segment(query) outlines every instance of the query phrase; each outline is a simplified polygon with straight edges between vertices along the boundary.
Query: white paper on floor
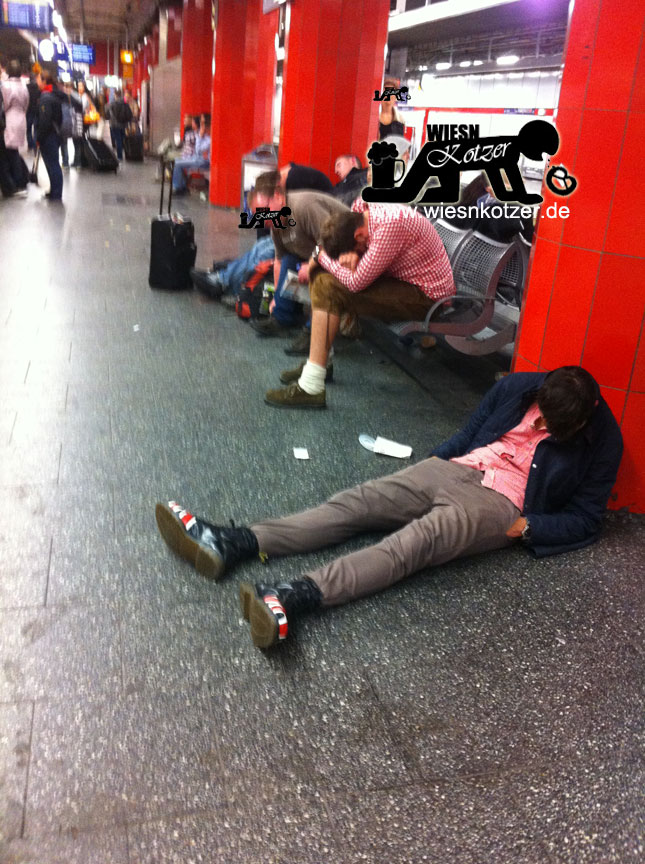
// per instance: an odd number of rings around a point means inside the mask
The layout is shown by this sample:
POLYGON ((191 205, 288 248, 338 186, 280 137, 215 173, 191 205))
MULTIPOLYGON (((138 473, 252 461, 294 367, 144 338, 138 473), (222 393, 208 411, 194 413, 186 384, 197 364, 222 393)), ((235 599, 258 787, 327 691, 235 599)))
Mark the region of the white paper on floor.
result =
POLYGON ((375 439, 370 436, 362 433, 359 437, 359 443, 366 449, 378 454, 387 455, 397 458, 408 458, 412 452, 412 447, 408 445, 403 445, 380 436, 375 439))

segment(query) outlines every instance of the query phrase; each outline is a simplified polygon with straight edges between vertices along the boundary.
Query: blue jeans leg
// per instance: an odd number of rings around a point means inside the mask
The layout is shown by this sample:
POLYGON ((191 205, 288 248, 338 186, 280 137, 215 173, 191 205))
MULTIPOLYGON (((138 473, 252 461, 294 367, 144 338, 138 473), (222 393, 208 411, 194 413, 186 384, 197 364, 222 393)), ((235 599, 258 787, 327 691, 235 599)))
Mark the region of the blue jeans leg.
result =
POLYGON ((239 294, 245 282, 249 279, 257 265, 262 261, 273 259, 275 255, 274 245, 271 236, 260 239, 247 253, 239 257, 217 272, 218 281, 234 294, 239 294))
POLYGON ((302 263, 302 259, 294 255, 288 254, 281 259, 281 267, 278 282, 275 293, 275 306, 272 314, 279 323, 288 326, 292 325, 296 320, 297 315, 301 310, 301 304, 282 296, 282 289, 289 269, 295 271, 300 263, 302 263))
POLYGON ((50 193, 50 199, 59 201, 62 197, 63 185, 63 175, 59 160, 60 144, 58 136, 55 132, 51 132, 40 144, 41 153, 50 181, 51 188, 50 193))
POLYGON ((202 159, 184 159, 182 160, 176 160, 174 169, 172 182, 174 191, 183 191, 186 187, 186 175, 194 171, 206 170, 210 166, 208 162, 202 159))
POLYGON ((117 154, 118 159, 122 162, 123 158, 124 129, 115 128, 112 130, 114 144, 117 154))

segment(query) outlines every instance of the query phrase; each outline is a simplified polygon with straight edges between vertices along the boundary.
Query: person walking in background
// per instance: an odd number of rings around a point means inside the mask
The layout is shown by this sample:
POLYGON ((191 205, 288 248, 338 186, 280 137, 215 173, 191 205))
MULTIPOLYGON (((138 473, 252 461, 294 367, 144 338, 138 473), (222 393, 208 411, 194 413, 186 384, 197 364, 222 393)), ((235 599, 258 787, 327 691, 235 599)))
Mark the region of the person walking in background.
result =
POLYGON ((124 101, 122 93, 119 90, 115 95, 114 101, 110 102, 106 108, 106 115, 109 120, 112 143, 116 151, 119 161, 123 161, 123 146, 126 128, 133 118, 132 111, 128 104, 124 101))
POLYGON ((140 111, 138 103, 136 99, 129 90, 124 91, 124 102, 129 108, 132 114, 131 121, 138 123, 140 118, 140 111))
POLYGON ((27 87, 21 78, 21 66, 19 60, 11 60, 8 67, 8 78, 1 84, 5 121, 4 138, 3 142, 6 156, 6 163, 15 191, 11 194, 27 196, 26 186, 28 179, 19 150, 25 146, 26 140, 26 114, 29 103, 29 93, 27 87))
POLYGON ((35 63, 32 68, 32 72, 29 81, 26 85, 29 93, 29 102, 26 117, 26 124, 27 144, 29 149, 35 151, 36 147, 36 139, 35 132, 38 114, 38 103, 40 95, 40 89, 36 80, 37 76, 41 72, 41 68, 39 64, 35 63))
MULTIPOLYGON (((401 112, 396 107, 396 100, 388 101, 380 101, 379 124, 379 141, 389 136, 397 135, 404 136, 405 126, 401 112)), ((384 89, 389 88, 398 88, 400 82, 394 78, 389 77, 384 80, 384 89)))
POLYGON ((62 100, 64 96, 58 88, 54 74, 48 70, 44 70, 38 77, 38 82, 41 92, 39 103, 37 131, 37 140, 50 181, 50 192, 45 196, 51 201, 62 201, 63 183, 63 175, 59 161, 60 142, 57 130, 62 125, 62 100))
POLYGON ((71 105, 74 112, 74 124, 72 138, 74 149, 74 155, 72 167, 77 168, 81 168, 83 163, 83 154, 82 149, 84 126, 83 116, 84 112, 82 101, 79 93, 70 86, 66 90, 71 105))

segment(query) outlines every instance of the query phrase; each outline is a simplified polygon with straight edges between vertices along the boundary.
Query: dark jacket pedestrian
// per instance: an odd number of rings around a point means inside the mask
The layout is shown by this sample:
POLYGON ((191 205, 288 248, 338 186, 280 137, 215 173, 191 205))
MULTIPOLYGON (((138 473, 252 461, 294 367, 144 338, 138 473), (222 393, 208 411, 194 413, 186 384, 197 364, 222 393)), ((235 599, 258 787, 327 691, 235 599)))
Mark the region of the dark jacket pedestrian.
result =
POLYGON ((35 74, 32 74, 29 81, 26 86, 29 94, 29 102, 26 115, 27 127, 27 138, 28 148, 34 151, 36 146, 35 131, 35 127, 37 122, 38 112, 38 106, 40 95, 40 89, 36 80, 35 74))
POLYGON ((60 142, 58 131, 62 123, 62 101, 68 97, 58 89, 54 76, 48 71, 44 71, 39 77, 39 85, 41 89, 38 110, 38 119, 36 136, 49 177, 51 187, 48 196, 51 201, 58 201, 62 199, 63 183, 63 176, 59 160, 60 142))

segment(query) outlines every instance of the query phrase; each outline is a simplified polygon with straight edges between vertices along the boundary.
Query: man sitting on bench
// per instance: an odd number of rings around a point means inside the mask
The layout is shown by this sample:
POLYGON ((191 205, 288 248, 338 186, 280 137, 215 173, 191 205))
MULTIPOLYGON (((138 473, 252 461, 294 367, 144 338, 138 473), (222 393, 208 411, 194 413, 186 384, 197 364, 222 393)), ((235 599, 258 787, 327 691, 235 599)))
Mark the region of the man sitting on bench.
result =
POLYGON ((321 229, 321 247, 310 261, 309 282, 312 310, 312 328, 309 358, 299 379, 285 388, 267 391, 266 403, 277 407, 322 408, 326 407, 325 380, 328 354, 339 327, 341 316, 347 312, 376 318, 384 321, 423 320, 435 301, 454 294, 454 281, 447 253, 439 236, 429 221, 416 211, 405 205, 371 203, 369 206, 359 197, 350 212, 331 215, 321 229))

